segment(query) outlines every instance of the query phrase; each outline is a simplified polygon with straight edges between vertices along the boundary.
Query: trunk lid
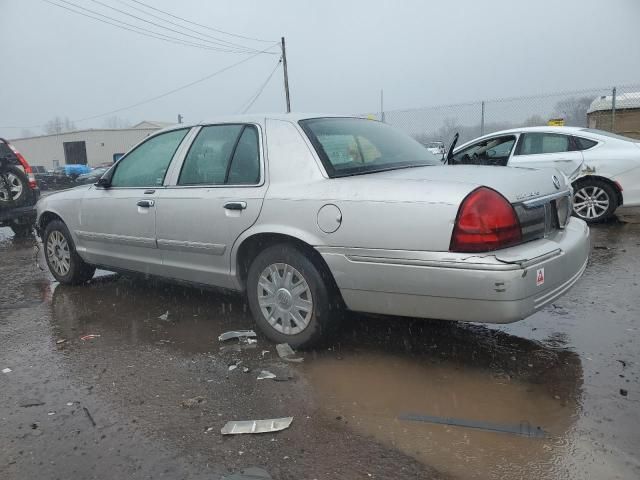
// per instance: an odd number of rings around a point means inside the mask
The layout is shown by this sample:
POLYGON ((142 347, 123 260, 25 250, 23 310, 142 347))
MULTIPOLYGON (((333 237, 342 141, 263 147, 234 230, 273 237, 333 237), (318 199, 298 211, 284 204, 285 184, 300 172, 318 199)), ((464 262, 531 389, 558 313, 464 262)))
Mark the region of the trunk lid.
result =
POLYGON ((444 165, 402 169, 375 173, 367 175, 394 180, 419 180, 439 182, 451 182, 467 184, 474 186, 484 186, 494 189, 514 204, 550 195, 568 190, 570 186, 566 183, 565 176, 557 170, 509 167, 462 165, 444 165), (555 176, 557 185, 554 180, 555 176))

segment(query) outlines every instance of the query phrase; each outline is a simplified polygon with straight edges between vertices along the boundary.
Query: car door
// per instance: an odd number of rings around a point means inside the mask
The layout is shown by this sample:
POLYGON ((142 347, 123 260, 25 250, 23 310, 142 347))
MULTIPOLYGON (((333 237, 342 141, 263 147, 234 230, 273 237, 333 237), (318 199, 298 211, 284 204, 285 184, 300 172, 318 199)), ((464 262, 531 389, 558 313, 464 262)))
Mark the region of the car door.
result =
POLYGON ((583 162, 583 155, 576 147, 571 136, 559 133, 539 132, 526 132, 521 134, 513 156, 509 161, 508 166, 542 168, 556 168, 564 173, 571 181, 578 176, 583 162))
POLYGON ((512 134, 500 135, 482 139, 462 149, 454 154, 449 162, 450 164, 477 165, 483 165, 506 166, 517 141, 517 135, 512 134))
POLYGON ((180 167, 175 169, 169 185, 159 193, 157 214, 157 241, 163 264, 163 274, 175 278, 223 287, 232 287, 230 272, 231 249, 236 239, 257 220, 266 191, 260 126, 251 124, 223 124, 202 126, 185 154, 180 167))
POLYGON ((155 274, 160 273, 161 258, 156 241, 156 202, 172 159, 190 129, 184 128, 156 135, 141 143, 118 162, 108 174, 111 183, 106 186, 92 186, 81 201, 79 227, 76 233, 79 241, 78 247, 84 254, 88 262, 103 266, 155 274))

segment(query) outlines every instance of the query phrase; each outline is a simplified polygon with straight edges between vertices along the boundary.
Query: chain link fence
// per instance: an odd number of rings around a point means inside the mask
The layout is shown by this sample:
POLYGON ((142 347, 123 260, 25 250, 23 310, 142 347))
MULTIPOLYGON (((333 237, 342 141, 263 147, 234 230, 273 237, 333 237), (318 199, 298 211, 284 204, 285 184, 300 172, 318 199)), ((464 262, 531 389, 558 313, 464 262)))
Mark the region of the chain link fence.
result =
POLYGON ((448 146, 456 132, 460 133, 459 145, 482 135, 505 129, 556 124, 568 126, 596 128, 640 139, 640 84, 604 88, 570 91, 523 97, 517 97, 429 107, 378 112, 362 116, 380 120, 404 130, 422 143, 441 142, 448 146))

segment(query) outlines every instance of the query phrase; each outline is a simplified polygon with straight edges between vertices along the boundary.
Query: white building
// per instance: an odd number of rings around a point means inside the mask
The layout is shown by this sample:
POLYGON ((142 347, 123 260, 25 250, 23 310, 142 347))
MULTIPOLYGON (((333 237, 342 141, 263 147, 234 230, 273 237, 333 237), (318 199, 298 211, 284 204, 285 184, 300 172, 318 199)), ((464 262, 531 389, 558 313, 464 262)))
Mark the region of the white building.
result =
POLYGON ((48 169, 67 164, 87 164, 94 167, 101 164, 111 163, 125 153, 133 146, 152 133, 171 124, 166 122, 143 121, 129 128, 119 129, 89 129, 55 134, 13 139, 9 140, 25 157, 31 165, 41 165, 48 169))

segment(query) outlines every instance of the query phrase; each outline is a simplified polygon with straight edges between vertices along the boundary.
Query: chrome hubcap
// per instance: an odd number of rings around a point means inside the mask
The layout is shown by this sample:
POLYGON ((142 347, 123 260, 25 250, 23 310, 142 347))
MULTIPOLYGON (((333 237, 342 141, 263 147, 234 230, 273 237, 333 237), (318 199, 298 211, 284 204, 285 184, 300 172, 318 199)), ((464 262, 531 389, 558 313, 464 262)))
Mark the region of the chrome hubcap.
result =
POLYGON ((257 288, 258 300, 263 316, 275 330, 283 334, 294 335, 303 331, 310 322, 313 310, 313 301, 311 291, 307 282, 298 270, 285 263, 277 263, 268 266, 263 271, 259 279, 257 288))
POLYGON ((596 186, 586 186, 576 191, 574 195, 574 210, 580 217, 588 219, 595 219, 603 215, 608 210, 610 202, 609 196, 606 191, 596 186))
POLYGON ((23 189, 22 183, 17 176, 9 172, 4 179, 0 179, 0 200, 5 202, 11 200, 15 200, 21 196, 23 189), (10 184, 8 189, 6 183, 10 184))
POLYGON ((56 273, 63 276, 69 272, 70 266, 70 256, 69 245, 66 239, 62 233, 58 231, 53 231, 49 236, 46 249, 47 257, 51 266, 56 273))

